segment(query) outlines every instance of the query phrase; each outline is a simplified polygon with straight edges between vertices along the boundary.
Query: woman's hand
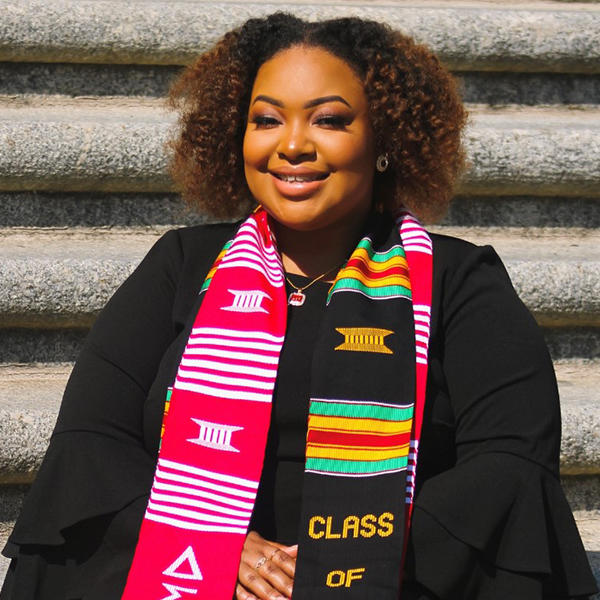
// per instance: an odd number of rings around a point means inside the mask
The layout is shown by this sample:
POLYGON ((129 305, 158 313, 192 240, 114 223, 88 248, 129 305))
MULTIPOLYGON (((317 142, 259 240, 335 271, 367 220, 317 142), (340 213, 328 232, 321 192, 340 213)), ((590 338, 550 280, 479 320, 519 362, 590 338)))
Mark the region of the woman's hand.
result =
POLYGON ((236 589, 236 600, 286 600, 291 598, 297 553, 297 546, 287 546, 274 542, 268 541, 252 530, 247 536, 243 548, 238 575, 238 583, 236 589))

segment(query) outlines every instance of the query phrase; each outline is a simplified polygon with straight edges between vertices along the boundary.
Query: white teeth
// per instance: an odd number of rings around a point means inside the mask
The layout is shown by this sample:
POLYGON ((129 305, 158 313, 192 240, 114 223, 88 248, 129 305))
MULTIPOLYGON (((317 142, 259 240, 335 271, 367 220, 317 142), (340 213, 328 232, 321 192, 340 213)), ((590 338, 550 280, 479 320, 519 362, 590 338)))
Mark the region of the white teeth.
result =
POLYGON ((279 174, 278 177, 280 179, 287 182, 307 182, 316 180, 319 177, 316 175, 289 175, 279 174))

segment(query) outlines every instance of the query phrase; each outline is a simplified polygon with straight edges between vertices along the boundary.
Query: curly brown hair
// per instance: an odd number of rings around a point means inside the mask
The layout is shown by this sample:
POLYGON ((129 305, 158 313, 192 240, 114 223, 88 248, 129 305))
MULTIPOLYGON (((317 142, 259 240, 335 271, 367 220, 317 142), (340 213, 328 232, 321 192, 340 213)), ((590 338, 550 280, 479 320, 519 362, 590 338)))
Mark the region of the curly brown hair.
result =
POLYGON ((177 187, 189 203, 217 217, 233 217, 247 211, 255 204, 245 181, 242 148, 251 91, 259 67, 281 50, 300 45, 319 47, 344 60, 357 74, 363 83, 369 106, 377 153, 387 153, 390 168, 375 177, 373 196, 379 206, 393 210, 402 203, 427 221, 444 213, 464 164, 461 135, 467 117, 454 79, 430 50, 384 24, 357 18, 342 18, 319 22, 308 22, 286 13, 276 13, 265 18, 250 19, 242 26, 228 33, 209 51, 203 54, 181 74, 170 90, 170 103, 181 111, 181 131, 173 146, 172 174, 177 187))

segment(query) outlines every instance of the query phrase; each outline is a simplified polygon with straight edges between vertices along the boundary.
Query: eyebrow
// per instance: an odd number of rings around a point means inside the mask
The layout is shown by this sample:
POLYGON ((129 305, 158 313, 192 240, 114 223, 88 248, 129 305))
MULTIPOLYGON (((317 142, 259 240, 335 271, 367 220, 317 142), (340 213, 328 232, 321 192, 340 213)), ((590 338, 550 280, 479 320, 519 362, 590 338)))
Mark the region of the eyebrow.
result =
MULTIPOLYGON (((351 105, 342 97, 338 95, 331 95, 313 99, 304 104, 302 108, 311 108, 324 103, 333 102, 340 102, 351 108, 351 105)), ((266 95, 257 95, 253 101, 252 105, 258 101, 263 101, 283 109, 284 105, 281 101, 266 95)))
POLYGON ((310 108, 324 103, 333 102, 340 102, 346 105, 351 108, 350 104, 342 97, 338 95, 329 95, 331 96, 326 96, 314 99, 308 102, 304 106, 304 108, 310 108))

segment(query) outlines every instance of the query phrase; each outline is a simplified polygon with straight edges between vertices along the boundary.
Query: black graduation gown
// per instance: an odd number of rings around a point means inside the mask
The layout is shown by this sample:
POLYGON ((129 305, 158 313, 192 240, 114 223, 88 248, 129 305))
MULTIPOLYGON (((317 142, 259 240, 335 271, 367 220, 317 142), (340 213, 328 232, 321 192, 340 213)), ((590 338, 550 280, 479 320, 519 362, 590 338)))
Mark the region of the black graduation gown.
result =
MULTIPOLYGON (((536 323, 515 294, 502 263, 492 249, 434 234, 434 279, 428 393, 417 480, 417 490, 407 571, 407 594, 412 597, 471 600, 531 600, 585 596, 596 590, 576 527, 558 480, 560 417, 556 384, 551 362, 536 323)), ((154 473, 166 387, 171 384, 198 305, 198 291, 218 251, 235 230, 231 224, 182 228, 165 234, 108 303, 90 333, 68 383, 59 417, 45 458, 3 554, 12 559, 0 600, 109 600, 121 597, 154 473)), ((280 365, 269 454, 253 522, 254 527, 289 544, 294 540, 300 490, 292 484, 301 477, 307 381, 301 363, 310 348, 311 324, 320 320, 319 297, 324 288, 316 287, 312 311, 303 319, 291 319, 280 365), (295 411, 284 408, 291 398, 295 411)))

